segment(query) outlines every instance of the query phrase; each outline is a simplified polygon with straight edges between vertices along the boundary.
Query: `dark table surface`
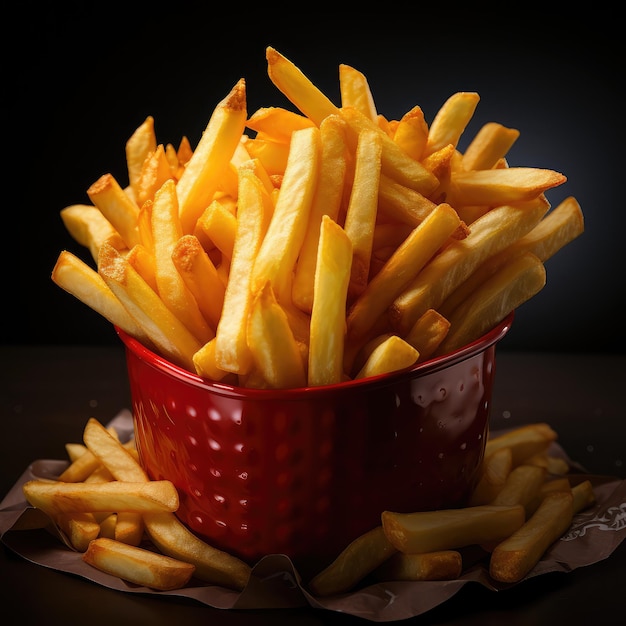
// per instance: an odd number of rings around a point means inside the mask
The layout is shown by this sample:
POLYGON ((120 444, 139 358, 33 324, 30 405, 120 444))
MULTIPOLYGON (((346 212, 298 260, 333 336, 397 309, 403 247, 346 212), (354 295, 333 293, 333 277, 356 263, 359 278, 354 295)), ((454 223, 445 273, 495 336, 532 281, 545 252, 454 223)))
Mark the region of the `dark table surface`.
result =
MULTIPOLYGON (((65 459, 65 442, 80 441, 85 422, 91 416, 105 423, 130 404, 123 349, 119 347, 7 346, 0 348, 0 434, 0 500, 34 459, 65 459)), ((626 478, 626 412, 623 393, 626 388, 626 356, 507 352, 499 351, 492 411, 492 429, 504 428, 546 420, 559 434, 559 443, 572 459, 584 466, 589 473, 626 478)), ((26 561, 3 545, 0 551, 0 606, 5 624, 82 624, 91 626, 133 623, 153 626, 178 624, 251 625, 263 624, 348 625, 368 623, 353 616, 311 608, 252 611, 219 610, 187 599, 124 593, 26 561)), ((624 612, 624 592, 626 580, 626 541, 622 543, 606 560, 565 574, 556 573, 539 576, 504 591, 494 592, 477 585, 466 585, 447 602, 418 617, 396 623, 416 625, 437 624, 534 624, 614 624, 624 612)))

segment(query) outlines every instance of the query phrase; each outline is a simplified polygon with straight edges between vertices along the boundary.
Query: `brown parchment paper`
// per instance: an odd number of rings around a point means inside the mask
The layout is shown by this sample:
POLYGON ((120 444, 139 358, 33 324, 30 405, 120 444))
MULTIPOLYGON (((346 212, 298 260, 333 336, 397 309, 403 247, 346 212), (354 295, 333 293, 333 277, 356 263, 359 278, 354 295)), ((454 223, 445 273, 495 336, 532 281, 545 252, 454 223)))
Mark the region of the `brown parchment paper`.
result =
MULTIPOLYGON (((82 555, 67 545, 45 514, 29 506, 22 493, 22 484, 33 478, 58 476, 68 463, 61 460, 36 460, 26 469, 0 504, 0 538, 5 545, 19 555, 37 565, 80 576, 97 584, 124 592, 185 597, 216 608, 227 609, 253 609, 311 607, 346 613, 375 622, 397 621, 422 614, 452 598, 466 583, 475 582, 495 592, 514 586, 496 582, 489 577, 487 563, 483 557, 470 564, 464 560, 464 571, 458 579, 450 581, 364 583, 352 592, 327 598, 316 598, 309 594, 294 564, 287 556, 276 554, 266 556, 254 564, 249 582, 244 590, 240 592, 192 580, 184 589, 162 592, 134 585, 99 571, 83 562, 82 555)), ((567 533, 552 545, 524 580, 551 572, 568 572, 606 559, 626 537, 626 481, 614 477, 590 475, 568 458, 566 454, 556 443, 550 452, 568 460, 575 471, 569 478, 578 481, 588 479, 592 482, 596 499, 595 505, 576 515, 567 533)), ((108 424, 115 426, 122 439, 132 436, 132 417, 128 411, 123 411, 108 424)))

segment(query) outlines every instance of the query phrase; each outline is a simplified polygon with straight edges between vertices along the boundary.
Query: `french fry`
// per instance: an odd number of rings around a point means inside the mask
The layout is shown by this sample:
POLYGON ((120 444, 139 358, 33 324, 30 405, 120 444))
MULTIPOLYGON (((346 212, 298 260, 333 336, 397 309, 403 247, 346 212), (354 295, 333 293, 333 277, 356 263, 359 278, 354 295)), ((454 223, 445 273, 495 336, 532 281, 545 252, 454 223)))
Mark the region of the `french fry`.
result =
POLYGON ((188 234, 181 237, 176 243, 172 251, 172 262, 197 303, 200 312, 210 325, 212 329, 216 329, 221 316, 224 299, 225 287, 215 266, 195 235, 188 234))
POLYGON ((592 505, 595 501, 595 496, 592 485, 590 480, 586 479, 571 488, 571 491, 573 499, 572 503, 573 513, 575 514, 592 505))
POLYGON ((396 551, 383 530, 382 526, 378 526, 356 538, 337 556, 333 562, 315 576, 308 584, 308 588, 315 596, 327 596, 347 592, 368 574, 373 571, 396 552, 396 551))
POLYGON ((419 317, 429 308, 437 308, 455 288, 459 286, 484 260, 503 249, 531 230, 549 209, 547 203, 541 198, 527 204, 519 205, 504 205, 493 209, 474 222, 470 234, 465 238, 453 241, 432 260, 397 298, 390 307, 390 320, 393 326, 401 335, 406 333, 419 317))
POLYGON ((91 201, 100 211, 122 238, 128 250, 139 241, 137 223, 139 208, 123 189, 113 175, 106 173, 88 188, 87 194, 91 201))
POLYGON ((162 553, 174 558, 193 564, 195 568, 195 576, 206 582, 238 590, 242 590, 246 585, 250 576, 251 568, 247 563, 228 553, 213 547, 200 539, 184 526, 173 513, 145 513, 143 517, 147 533, 152 541, 162 553))
POLYGON ((305 116, 313 121, 318 128, 325 117, 339 112, 338 107, 309 80, 299 68, 283 55, 269 45, 266 49, 267 70, 270 80, 305 116))
POLYGON ((119 250, 124 250, 126 245, 123 239, 98 208, 92 205, 76 204, 63 208, 60 213, 64 226, 75 240, 82 245, 88 248, 94 261, 97 262, 100 247, 105 241, 119 250))
POLYGON ((277 301, 271 287, 271 283, 267 282, 255 295, 252 301, 247 321, 246 335, 248 346, 257 367, 263 378, 271 388, 282 388, 303 387, 306 383, 306 373, 301 353, 290 327, 288 317, 277 301))
POLYGON ((469 506, 475 506, 491 503, 501 490, 506 482, 507 478, 513 467, 513 460, 512 449, 507 446, 496 449, 492 454, 484 457, 480 470, 479 478, 473 490, 469 500, 469 506))
POLYGON ((400 552, 394 553, 373 572, 375 579, 382 581, 431 581, 452 580, 457 578, 461 575, 463 563, 461 553, 456 550, 444 550, 432 552, 407 554, 400 552))
POLYGON ((355 379, 359 379, 399 370, 413 365, 419 359, 419 354, 415 348, 396 335, 392 334, 383 341, 373 350, 362 367, 355 376, 355 379))
POLYGON ((138 547, 132 546, 122 542, 102 537, 90 542, 89 547, 82 557, 85 562, 102 571, 132 583, 158 590, 169 590, 178 589, 185 586, 191 578, 195 570, 194 565, 138 547))
POLYGON ((348 107, 340 109, 340 114, 347 123, 350 130, 347 135, 349 145, 355 150, 359 134, 364 130, 373 130, 379 133, 381 138, 381 174, 387 175, 391 179, 420 193, 427 195, 436 189, 439 183, 436 177, 423 166, 420 162, 413 159, 408 155, 378 126, 358 110, 352 107, 348 107))
POLYGON ((127 141, 125 147, 125 153, 130 187, 133 191, 134 198, 137 198, 137 184, 140 178, 144 162, 157 148, 154 120, 153 116, 147 116, 140 126, 135 130, 127 141))
POLYGON ((519 255, 508 264, 500 268, 447 317, 451 328, 437 350, 439 354, 449 353, 471 342, 473 338, 480 337, 514 310, 539 292, 546 285, 546 270, 541 260, 529 251, 519 255))
POLYGON ((59 514, 69 514, 87 512, 131 511, 140 513, 149 512, 172 512, 177 510, 179 505, 178 494, 173 484, 167 480, 133 483, 114 481, 88 484, 81 482, 77 483, 51 482, 34 479, 26 482, 23 487, 24 495, 29 503, 54 517, 59 514))
POLYGON ((218 186, 221 175, 233 156, 244 130, 247 116, 245 79, 241 78, 227 95, 215 108, 203 133, 176 186, 180 218, 183 234, 193 233, 196 221, 204 209, 209 205, 218 186))
POLYGON ((310 209, 308 225, 294 274, 292 289, 292 299, 294 304, 303 311, 310 313, 312 309, 315 274, 322 217, 327 214, 332 220, 337 221, 341 205, 347 168, 347 153, 345 145, 345 122, 337 115, 331 115, 323 120, 320 125, 320 139, 321 147, 319 173, 314 195, 310 209))
POLYGON ((484 282, 506 263, 510 263, 514 257, 524 252, 533 252, 543 263, 553 256, 557 251, 584 232, 584 220, 580 206, 576 200, 571 195, 554 208, 528 233, 483 263, 460 285, 448 296, 439 309, 443 315, 449 315, 484 282))
POLYGON ((422 157, 426 157, 448 145, 456 147, 462 134, 473 115, 480 99, 478 94, 474 92, 457 92, 449 97, 438 111, 430 125, 427 142, 422 157))
POLYGON ((476 544, 480 544, 503 540, 508 537, 525 523, 525 513, 523 505, 495 506, 487 504, 473 507, 409 513, 386 511, 382 512, 382 525, 387 537, 396 549, 404 553, 422 553, 454 549, 476 544))
POLYGON ((148 250, 148 248, 142 244, 136 244, 125 256, 126 260, 157 294, 159 291, 156 276, 156 264, 154 254, 148 250))
POLYGON ((208 242, 217 247, 221 253, 229 262, 232 258, 235 238, 237 230, 237 219, 234 212, 228 209, 223 200, 214 199, 211 203, 198 219, 194 233, 199 241, 203 242, 203 246, 208 252, 210 249, 208 242))
POLYGON ((492 505, 509 505, 520 504, 524 506, 528 517, 529 507, 539 492, 546 479, 547 474, 545 468, 534 465, 521 464, 511 470, 506 479, 504 484, 496 496, 491 502, 492 505))
POLYGON ((420 106, 415 106, 404 114, 399 121, 398 125, 393 135, 394 142, 411 157, 417 161, 421 161, 428 138, 429 129, 424 117, 423 111, 420 106))
POLYGON ((441 204, 436 207, 420 225, 416 226, 383 267, 367 284, 365 288, 351 306, 347 316, 348 335, 354 339, 362 338, 374 325, 405 287, 410 283, 459 225, 459 218, 453 208, 446 204, 441 204))
POLYGON ((447 200, 454 206, 471 205, 490 205, 495 206, 509 203, 526 202, 532 200, 545 192, 566 182, 566 177, 561 173, 546 169, 526 167, 511 167, 485 170, 475 170, 463 172, 452 172, 447 200))
POLYGON ((172 178, 170 166, 165 154, 165 149, 163 144, 159 144, 154 152, 147 157, 143 164, 140 177, 133 187, 137 204, 140 208, 146 201, 154 199, 155 194, 167 180, 172 178))
POLYGON ((246 121, 246 127, 259 133, 264 137, 273 141, 287 144, 290 142, 292 133, 297 130, 314 126, 315 124, 310 118, 286 109, 282 107, 263 107, 256 110, 246 121))
POLYGON ((150 343, 156 346, 160 353, 181 366, 189 370, 193 369, 193 354, 201 347, 201 343, 171 311, 133 267, 111 245, 103 244, 99 257, 98 272, 129 313, 142 328, 143 334, 148 336, 150 343))
POLYGON ((490 437, 486 443, 485 450, 485 459, 487 459, 496 451, 502 448, 506 447, 510 448, 512 456, 512 466, 515 467, 521 464, 527 459, 538 453, 543 453, 547 451, 551 443, 557 440, 558 435, 549 424, 543 422, 539 422, 521 426, 500 434, 494 437, 490 437))
POLYGON ((214 338, 202 346, 193 356, 193 362, 196 373, 201 376, 213 381, 220 381, 233 374, 232 373, 222 369, 217 366, 216 355, 216 339, 214 338))
POLYGON ((221 317, 216 331, 215 354, 215 365, 222 370, 239 374, 246 374, 252 366, 253 358, 247 340, 247 319, 252 303, 253 293, 250 270, 257 258, 266 231, 271 208, 267 206, 262 184, 250 169, 241 170, 239 185, 239 209, 237 219, 237 230, 230 269, 230 276, 225 292, 221 317))
POLYGON ((352 245, 353 253, 351 267, 351 274, 348 289, 349 299, 353 299, 362 293, 368 282, 372 246, 377 213, 379 180, 381 163, 381 134, 374 131, 362 130, 359 135, 355 158, 355 168, 353 184, 344 225, 344 229, 352 245))
POLYGON ((375 123, 377 120, 378 116, 373 96, 366 77, 363 73, 351 66, 346 64, 339 64, 339 81, 341 101, 342 107, 353 107, 365 115, 375 123))
MULTIPOLYGON (((52 271, 51 277, 54 283, 87 305, 110 322, 136 338, 150 348, 152 342, 134 317, 130 314, 104 280, 95 270, 71 252, 64 250, 59 255, 52 271)), ((107 242, 107 247, 114 251, 113 246, 107 242)))
POLYGON ((437 311, 433 309, 427 309, 418 319, 404 338, 406 342, 413 346, 419 353, 418 361, 422 362, 428 359, 435 353, 447 334, 450 328, 450 322, 437 311))
POLYGON ((127 446, 120 443, 118 439, 95 418, 89 418, 83 432, 83 440, 89 451, 99 463, 103 464, 116 480, 128 482, 143 482, 148 480, 147 474, 137 462, 127 446))
POLYGON ((181 222, 178 218, 179 208, 177 197, 176 183, 172 179, 168 179, 155 195, 152 210, 152 231, 154 242, 155 274, 159 297, 173 313, 201 343, 205 343, 215 336, 215 332, 204 318, 193 294, 186 284, 173 261, 172 255, 177 244, 183 234, 181 222))
POLYGON ((573 514, 573 497, 571 492, 555 492, 545 496, 539 507, 528 521, 520 528, 514 532, 495 547, 491 555, 489 563, 489 572, 491 577, 499 582, 512 583, 520 581, 537 563, 551 544, 555 542, 571 525, 573 514))
POLYGON ((139 546, 143 538, 144 532, 144 525, 142 516, 138 512, 120 511, 116 517, 116 523, 114 533, 114 539, 119 542, 134 546, 139 546))
POLYGON ((291 303, 291 277, 304 238, 318 175, 320 156, 320 134, 317 126, 300 130, 293 133, 289 153, 289 159, 282 185, 267 230, 252 266, 252 274, 250 280, 250 287, 253 292, 258 290, 269 280, 280 303, 291 303))
POLYGON ((323 215, 321 224, 314 282, 313 308, 311 313, 310 336, 308 356, 308 386, 316 386, 341 382, 343 375, 343 360, 346 328, 345 313, 353 251, 352 243, 346 232, 327 215, 323 215))
POLYGON ((483 125, 462 154, 461 167, 464 170, 478 170, 489 169, 495 166, 499 159, 504 158, 512 146, 518 138, 520 134, 519 130, 505 127, 501 124, 494 122, 490 122, 483 125))
POLYGON ((289 160, 290 144, 270 140, 259 136, 246 142, 246 148, 251 157, 260 162, 268 175, 284 175, 289 160))

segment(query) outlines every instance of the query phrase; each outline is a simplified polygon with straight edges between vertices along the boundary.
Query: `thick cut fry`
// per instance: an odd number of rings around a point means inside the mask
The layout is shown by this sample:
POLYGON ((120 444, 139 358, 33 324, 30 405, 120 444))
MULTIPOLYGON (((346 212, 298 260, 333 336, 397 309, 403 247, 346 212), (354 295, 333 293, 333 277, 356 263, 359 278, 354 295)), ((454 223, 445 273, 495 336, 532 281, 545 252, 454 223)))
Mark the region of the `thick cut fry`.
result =
POLYGON ((455 289, 484 261, 524 235, 534 227, 548 210, 548 203, 542 198, 528 204, 516 205, 504 205, 493 209, 474 222, 469 235, 462 239, 453 241, 428 264, 396 299, 390 309, 390 320, 392 325, 401 335, 406 334, 418 318, 429 308, 437 309, 450 293, 455 289))
POLYGON ((337 115, 331 115, 324 119, 320 125, 320 140, 321 146, 319 174, 310 211, 308 224, 295 271, 292 289, 292 299, 295 305, 303 311, 310 313, 312 309, 315 272, 322 217, 327 214, 333 221, 337 222, 343 195, 347 168, 347 154, 345 144, 345 122, 337 115))
POLYGON ((155 195, 152 211, 152 231, 154 242, 155 276, 160 298, 172 312, 200 342, 204 343, 214 337, 215 333, 203 316, 193 294, 186 284, 173 261, 172 255, 177 243, 183 235, 183 230, 178 215, 179 210, 175 183, 172 179, 168 179, 155 195))
POLYGON ((231 373, 218 367, 216 359, 216 339, 214 338, 201 347, 193 356, 193 361, 196 373, 202 377, 206 378, 213 381, 221 381, 231 373))
POLYGON ((538 293, 546 285, 546 270, 540 259, 529 252, 520 255, 501 268, 448 316, 451 328, 437 350, 437 354, 447 354, 477 339, 506 317, 509 313, 538 293))
POLYGON ((212 328, 216 329, 220 319, 224 300, 225 287, 214 264, 200 243, 197 237, 189 234, 181 237, 176 243, 172 252, 172 260, 176 268, 198 305, 200 311, 212 328))
POLYGON ((378 116, 372 93, 369 86, 367 79, 363 73, 356 69, 346 64, 339 64, 339 81, 341 101, 342 107, 354 107, 374 122, 377 122, 378 116))
POLYGON ((69 459, 71 463, 75 461, 87 451, 86 445, 79 443, 69 442, 65 444, 65 449, 69 459))
POLYGON ((296 130, 313 126, 314 122, 307 117, 281 107, 264 107, 256 110, 248 119, 246 123, 246 127, 259 133, 270 140, 287 144, 290 142, 292 133, 296 130))
POLYGON ((154 118, 151 116, 147 116, 143 123, 136 129, 127 141, 125 147, 125 153, 127 165, 129 183, 136 199, 137 196, 137 184, 140 178, 144 162, 157 149, 157 142, 154 125, 154 118))
POLYGON ((572 504, 573 500, 571 492, 555 492, 546 496, 539 507, 532 516, 525 524, 496 546, 490 557, 489 572, 491 577, 500 582, 513 583, 520 581, 537 563, 546 551, 571 525, 573 514, 572 504))
POLYGON ((288 164, 268 229, 253 264, 250 284, 253 292, 257 291, 269 280, 277 298, 282 303, 291 304, 291 292, 292 274, 304 239, 316 183, 317 183, 320 157, 320 133, 317 127, 303 129, 293 133, 290 148, 288 164))
POLYGON ((439 309, 442 314, 449 316, 455 308, 479 288, 481 284, 494 274, 497 270, 516 256, 525 252, 531 252, 544 262, 553 256, 560 249, 584 232, 584 218, 578 202, 572 197, 568 197, 553 209, 528 233, 483 263, 462 283, 448 296, 439 309))
POLYGON ((329 115, 338 113, 339 110, 326 95, 322 93, 298 67, 272 47, 268 46, 266 50, 266 56, 268 75, 271 81, 286 98, 307 117, 313 121, 317 127, 329 115))
POLYGON ((158 293, 158 286, 156 278, 156 266, 154 254, 149 251, 147 247, 141 244, 136 244, 125 256, 126 260, 156 293, 158 293))
POLYGON ((393 136, 394 142, 412 158, 418 161, 421 161, 428 138, 428 125, 425 120, 423 111, 420 106, 415 106, 402 116, 395 131, 393 136))
POLYGON ((435 353, 447 334, 450 328, 450 322, 437 311, 433 309, 428 309, 421 315, 404 338, 406 342, 413 346, 418 351, 419 355, 418 361, 422 362, 428 359, 435 353))
POLYGON ((473 115, 480 99, 478 94, 474 92, 457 92, 448 98, 439 110, 430 125, 428 139, 423 155, 425 157, 450 144, 456 147, 460 138, 473 115))
POLYGON ((507 446, 498 449, 488 456, 484 458, 481 466, 480 473, 477 483, 471 494, 469 501, 470 506, 482 505, 491 503, 503 487, 506 482, 508 476, 513 468, 513 457, 511 448, 507 446))
POLYGON ((129 449, 125 446, 120 444, 119 439, 115 438, 96 418, 89 418, 83 432, 83 439, 90 453, 111 472, 112 476, 118 481, 133 482, 148 481, 148 476, 141 466, 137 463, 129 449))
POLYGON ((284 175, 289 158, 290 144, 271 140, 260 135, 255 138, 246 142, 246 148, 251 157, 259 161, 268 175, 284 175))
POLYGON ((173 513, 148 513, 143 515, 147 533, 153 542, 162 553, 169 556, 194 565, 196 577, 206 582, 238 590, 242 590, 246 585, 250 576, 251 568, 247 563, 228 553, 215 548, 201 540, 183 525, 173 513))
POLYGON ((103 244, 99 258, 99 273, 130 314, 140 325, 152 344, 156 346, 160 353, 179 365, 193 371, 193 355, 201 346, 200 342, 170 310, 146 282, 126 260, 111 246, 103 244))
POLYGON ((210 247, 205 243, 207 239, 215 246, 228 261, 232 260, 235 237, 237 230, 237 219, 234 212, 228 209, 222 200, 214 200, 201 215, 197 222, 195 234, 209 253, 210 247))
POLYGON ((53 516, 55 522, 66 536, 68 541, 75 550, 79 552, 85 552, 88 548, 90 542, 100 534, 101 528, 93 513, 77 511, 70 514, 59 513, 53 516))
POLYGON ((166 480, 134 483, 115 481, 96 483, 69 483, 40 480, 26 481, 23 487, 24 494, 29 503, 54 517, 59 513, 129 511, 141 513, 148 512, 172 512, 177 510, 179 505, 178 493, 171 482, 166 480))
POLYGON ((319 596, 327 596, 347 592, 368 574, 373 571, 396 552, 383 530, 382 526, 378 526, 358 537, 349 544, 336 558, 330 565, 320 572, 309 582, 308 587, 312 594, 319 596))
POLYGON ((381 581, 403 581, 452 580, 458 578, 462 571, 462 557, 459 551, 453 550, 442 550, 433 552, 409 554, 405 554, 401 552, 396 552, 374 571, 374 577, 381 581))
POLYGON ((137 223, 139 209, 137 205, 125 192, 114 177, 110 174, 104 174, 88 188, 87 194, 94 205, 98 208, 113 227, 120 234, 128 250, 139 241, 137 223))
POLYGON ((529 506, 537 495, 546 479, 547 474, 545 468, 532 465, 521 464, 511 470, 504 484, 499 492, 491 502, 494 505, 507 505, 520 504, 524 506, 528 517, 529 506))
POLYGON ((257 367, 267 384, 273 388, 284 388, 303 387, 306 383, 306 373, 300 350, 292 333, 287 315, 276 300, 270 284, 268 281, 255 296, 252 302, 247 322, 247 340, 250 351, 257 367))
POLYGON ((397 249, 381 270, 369 281, 364 290, 352 305, 347 317, 348 335, 354 339, 362 338, 374 325, 376 321, 387 309, 404 289, 422 269, 459 225, 460 221, 456 211, 447 204, 440 204, 411 233, 397 249))
POLYGON ((201 213, 210 203, 219 184, 222 173, 231 160, 243 133, 247 117, 245 80, 241 78, 223 100, 218 103, 201 138, 176 186, 178 198, 180 221, 184 235, 193 233, 196 222, 201 213))
POLYGON ((266 205, 266 195, 261 182, 250 169, 240 171, 239 188, 239 206, 237 218, 237 228, 229 279, 225 292, 221 318, 216 331, 215 356, 215 364, 219 369, 238 374, 246 374, 252 366, 253 360, 247 340, 247 320, 254 292, 251 286, 251 275, 250 270, 258 256, 259 249, 267 228, 268 216, 272 209, 266 205))
POLYGON ((451 174, 447 200, 454 206, 471 205, 487 205, 494 206, 511 203, 524 202, 534 199, 545 192, 566 182, 567 178, 562 174, 553 170, 528 167, 511 167, 507 168, 462 172, 458 171, 451 174))
MULTIPOLYGON (((379 188, 379 213, 392 220, 404 223, 414 227, 418 225, 436 208, 437 204, 416 191, 395 182, 381 173, 379 188)), ((460 239, 468 235, 460 225, 454 234, 454 238, 460 239)))
POLYGON ((464 170, 481 170, 493 168, 499 160, 505 157, 509 150, 521 133, 516 129, 506 127, 501 124, 494 122, 490 122, 483 125, 468 146, 463 154, 460 167, 464 170))
POLYGON ((148 156, 142 167, 141 174, 133 189, 135 193, 135 198, 139 208, 147 201, 153 199, 155 194, 165 181, 172 177, 170 166, 165 154, 165 149, 163 145, 159 144, 154 152, 148 156))
POLYGON ((471 545, 491 542, 505 539, 522 526, 525 521, 524 507, 520 505, 504 506, 481 505, 474 507, 410 513, 401 513, 386 511, 382 512, 382 524, 386 535, 396 549, 404 553, 421 553, 453 549, 471 545))
MULTIPOLYGON (((69 251, 62 251, 58 257, 51 275, 53 282, 101 315, 110 322, 136 338, 149 347, 151 342, 147 335, 134 317, 130 314, 100 275, 95 270, 69 251)), ((107 244, 114 251, 113 245, 107 244)))
POLYGON ((126 245, 123 239, 98 208, 92 205, 76 204, 65 207, 59 212, 65 227, 73 238, 82 245, 88 248, 94 261, 97 262, 99 250, 103 242, 107 242, 118 250, 126 249, 126 245))
POLYGON ((538 453, 542 453, 546 451, 552 442, 556 441, 558 436, 556 432, 547 423, 539 422, 518 427, 511 430, 488 439, 485 449, 485 460, 498 450, 506 447, 510 448, 512 456, 512 466, 515 467, 521 464, 530 457, 538 453))
POLYGON ((590 480, 586 479, 571 488, 573 499, 572 505, 574 514, 579 512, 592 505, 595 501, 595 495, 590 480))
POLYGON ((439 183, 436 177, 423 166, 420 162, 413 159, 407 154, 377 125, 355 108, 348 107, 340 109, 340 114, 347 123, 349 128, 347 135, 349 144, 354 151, 360 134, 364 130, 374 130, 380 134, 382 146, 381 159, 381 172, 393 180, 423 194, 427 195, 436 189, 439 183))
POLYGON ((185 562, 141 548, 126 544, 122 542, 101 537, 91 542, 87 550, 82 557, 85 562, 102 571, 132 583, 154 589, 161 590, 172 590, 184 587, 192 576, 195 570, 195 566, 185 562))
POLYGON ((346 328, 345 313, 352 258, 352 243, 343 229, 332 220, 330 216, 324 214, 321 224, 314 283, 314 295, 311 316, 308 361, 308 386, 316 386, 341 382, 343 375, 343 359, 346 328))
POLYGON ((363 130, 359 135, 356 151, 354 179, 345 221, 344 229, 352 245, 353 254, 349 287, 349 297, 353 298, 362 293, 367 284, 370 268, 370 263, 374 232, 377 214, 379 181, 381 164, 382 136, 379 132, 363 130))
POLYGON ((396 335, 391 335, 372 351, 363 366, 355 376, 355 379, 359 379, 399 370, 411 366, 418 360, 419 354, 415 348, 396 335))
POLYGON ((114 540, 133 546, 139 546, 143 538, 144 530, 144 525, 142 516, 138 513, 125 511, 120 511, 117 515, 114 536, 114 540))

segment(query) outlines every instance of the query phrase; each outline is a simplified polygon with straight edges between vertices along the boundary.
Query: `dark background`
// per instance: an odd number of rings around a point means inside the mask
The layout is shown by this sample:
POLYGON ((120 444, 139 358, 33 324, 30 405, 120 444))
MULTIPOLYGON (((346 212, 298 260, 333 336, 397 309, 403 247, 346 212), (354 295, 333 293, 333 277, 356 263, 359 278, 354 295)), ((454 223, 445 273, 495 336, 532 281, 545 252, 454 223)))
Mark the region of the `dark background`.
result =
POLYGON ((504 16, 488 9, 429 8, 422 3, 354 8, 339 12, 339 5, 222 4, 177 2, 167 4, 58 2, 39 6, 22 2, 13 21, 4 20, 3 55, 4 160, 2 273, 5 344, 108 344, 118 342, 111 324, 53 283, 49 277, 60 250, 69 249, 90 261, 89 251, 77 245, 65 231, 58 212, 68 204, 87 202, 86 189, 107 171, 126 184, 125 141, 148 114, 154 116, 158 142, 176 144, 186 134, 194 147, 214 108, 241 76, 246 78, 249 114, 262 106, 289 106, 267 77, 265 47, 270 44, 294 62, 334 103, 339 104, 338 64, 346 62, 366 74, 379 112, 391 120, 419 103, 429 123, 442 103, 455 91, 477 91, 482 99, 460 145, 461 149, 485 121, 496 121, 522 132, 508 156, 509 164, 554 169, 567 175, 568 183, 547 193, 553 206, 570 194, 578 198, 585 216, 586 232, 547 262, 548 284, 538 295, 518 309, 513 328, 501 345, 509 350, 623 352, 625 344, 623 313, 618 301, 624 294, 626 220, 624 216, 624 109, 618 93, 623 79, 616 17, 608 14, 563 12, 521 3, 509 6, 504 16))

